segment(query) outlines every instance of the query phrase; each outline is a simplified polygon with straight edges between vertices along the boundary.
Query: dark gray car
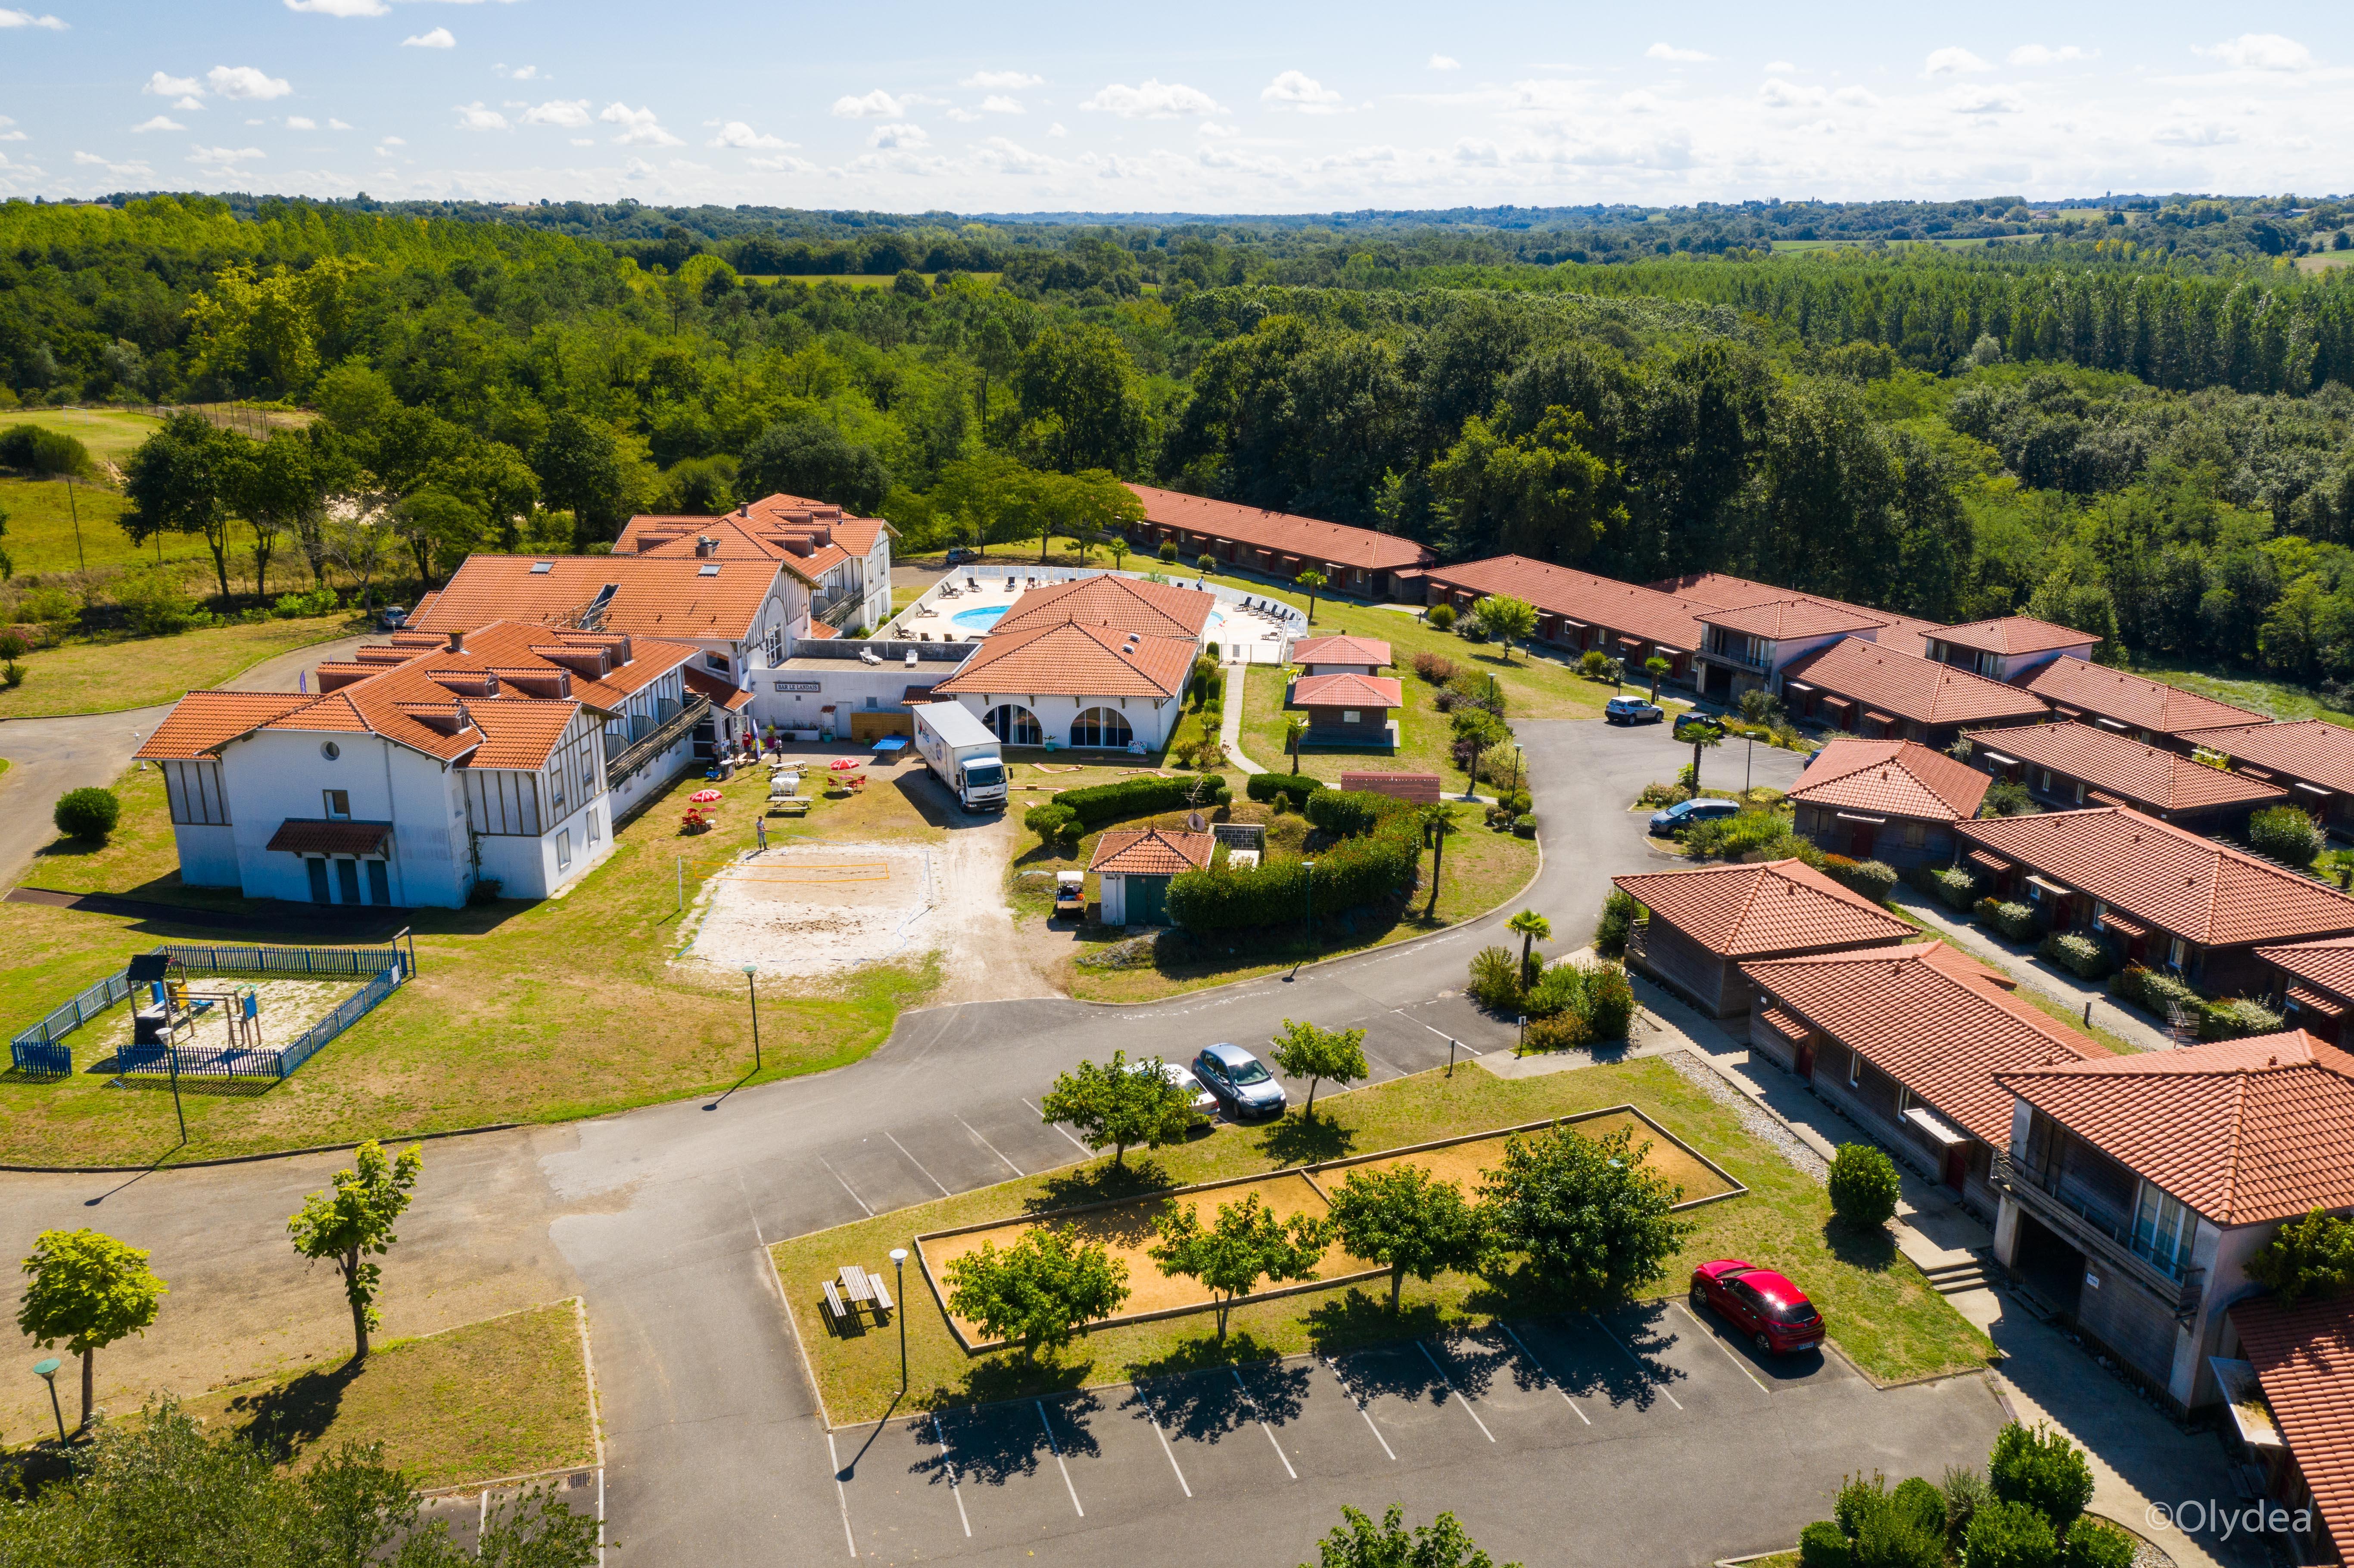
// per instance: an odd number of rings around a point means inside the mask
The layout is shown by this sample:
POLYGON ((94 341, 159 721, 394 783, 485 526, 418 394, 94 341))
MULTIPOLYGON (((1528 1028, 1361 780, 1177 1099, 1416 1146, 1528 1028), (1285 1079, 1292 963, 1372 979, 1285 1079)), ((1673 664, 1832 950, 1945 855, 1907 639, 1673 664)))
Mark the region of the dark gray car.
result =
POLYGON ((1204 1048, 1192 1065, 1194 1073, 1218 1102, 1221 1111, 1234 1121, 1282 1115, 1288 1104, 1287 1094, 1264 1064, 1247 1051, 1231 1044, 1222 1043, 1204 1048))

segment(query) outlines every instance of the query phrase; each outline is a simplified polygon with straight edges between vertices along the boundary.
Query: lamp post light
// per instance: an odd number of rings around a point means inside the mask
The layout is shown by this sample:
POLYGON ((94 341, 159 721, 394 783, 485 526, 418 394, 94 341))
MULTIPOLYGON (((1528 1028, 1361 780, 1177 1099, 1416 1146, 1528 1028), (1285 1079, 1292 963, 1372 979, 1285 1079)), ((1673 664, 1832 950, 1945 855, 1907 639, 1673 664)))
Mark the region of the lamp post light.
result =
POLYGON ((1518 1016, 1516 1022, 1519 1033, 1516 1042, 1515 1055, 1517 1059, 1523 1054, 1525 1039, 1525 1028, 1529 1021, 1525 1013, 1518 1016))
POLYGON ((62 1420, 61 1407, 55 1385, 55 1378, 62 1364, 59 1358, 50 1357, 37 1362, 32 1370, 48 1383, 60 1445, 67 1441, 67 1434, 62 1420))
POLYGON ((909 1381, 907 1364, 906 1312, 907 1307, 904 1281, 904 1264, 908 1255, 907 1248, 893 1248, 888 1255, 895 1266, 896 1293, 895 1299, 897 1307, 902 1378, 901 1392, 903 1395, 907 1392, 909 1381))
POLYGON ((741 967, 748 982, 748 997, 750 1002, 753 1040, 755 1047, 755 1069, 756 1075, 761 1068, 761 1056, 758 1014, 757 993, 755 980, 756 968, 749 963, 741 967))
POLYGON ((1449 1055, 1446 1076, 1451 1078, 1455 1068, 1455 1060, 1459 1043, 1457 1039, 1450 1037, 1448 1042, 1449 1047, 1449 1055))

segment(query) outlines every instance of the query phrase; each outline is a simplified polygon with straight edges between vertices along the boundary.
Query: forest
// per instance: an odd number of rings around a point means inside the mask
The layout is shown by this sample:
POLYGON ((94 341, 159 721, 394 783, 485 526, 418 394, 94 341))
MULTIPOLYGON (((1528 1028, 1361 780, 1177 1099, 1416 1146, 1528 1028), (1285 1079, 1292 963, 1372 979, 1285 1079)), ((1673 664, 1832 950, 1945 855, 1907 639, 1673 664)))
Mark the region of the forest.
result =
MULTIPOLYGON (((953 542, 1031 540, 1118 521, 1115 475, 1412 535, 1457 560, 1510 550, 1634 580, 1713 568, 1949 620, 2020 610, 2102 632, 2115 656, 2236 666, 2330 688, 2354 673, 2354 269, 2323 266, 2347 240, 2342 209, 2290 196, 2133 198, 2035 210, 2020 202, 1519 211, 1103 224, 563 205, 449 210, 160 196, 99 205, 0 205, 0 467, 12 463, 5 408, 243 401, 316 417, 274 436, 268 463, 175 424, 115 473, 132 531, 205 533, 223 609, 264 535, 316 541, 323 512, 357 505, 401 542, 395 568, 430 583, 473 548, 603 548, 635 511, 705 512, 782 488, 890 517, 909 553, 953 542)), ((89 575, 69 586, 96 603, 118 589, 89 575)))

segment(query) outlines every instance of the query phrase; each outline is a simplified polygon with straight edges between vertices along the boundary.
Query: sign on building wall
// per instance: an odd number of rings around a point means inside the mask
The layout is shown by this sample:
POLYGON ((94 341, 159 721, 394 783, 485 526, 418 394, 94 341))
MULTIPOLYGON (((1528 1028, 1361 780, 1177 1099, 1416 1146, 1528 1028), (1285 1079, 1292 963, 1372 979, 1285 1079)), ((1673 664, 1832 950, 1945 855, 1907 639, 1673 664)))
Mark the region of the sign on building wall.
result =
POLYGON ((778 693, 819 693, 822 691, 822 683, 816 681, 787 681, 780 680, 773 682, 773 690, 778 693))

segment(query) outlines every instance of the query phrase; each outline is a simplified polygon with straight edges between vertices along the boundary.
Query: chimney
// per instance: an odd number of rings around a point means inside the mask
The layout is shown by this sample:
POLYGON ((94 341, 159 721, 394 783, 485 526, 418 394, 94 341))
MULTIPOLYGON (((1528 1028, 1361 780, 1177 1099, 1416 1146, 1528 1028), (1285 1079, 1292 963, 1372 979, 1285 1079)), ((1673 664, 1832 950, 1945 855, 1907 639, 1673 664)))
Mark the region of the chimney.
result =
POLYGON ((695 555, 697 558, 708 558, 717 554, 718 541, 715 535, 704 535, 697 536, 695 543, 695 555))
POLYGON ((463 652, 465 632, 460 629, 453 629, 447 634, 447 650, 451 652, 463 652))

